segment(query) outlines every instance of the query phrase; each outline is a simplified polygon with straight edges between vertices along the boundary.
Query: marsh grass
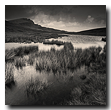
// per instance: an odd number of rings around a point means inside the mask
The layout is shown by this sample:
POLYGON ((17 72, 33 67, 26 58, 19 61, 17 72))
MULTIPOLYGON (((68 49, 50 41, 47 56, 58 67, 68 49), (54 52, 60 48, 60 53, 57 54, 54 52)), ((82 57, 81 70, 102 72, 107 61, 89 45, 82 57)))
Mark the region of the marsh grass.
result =
POLYGON ((13 51, 16 53, 16 56, 20 56, 27 55, 34 52, 38 51, 38 46, 26 46, 22 47, 19 47, 13 51))
POLYGON ((97 74, 93 73, 95 74, 91 74, 90 77, 89 75, 87 81, 85 82, 84 83, 81 87, 81 85, 73 89, 71 95, 73 97, 71 101, 68 101, 68 105, 106 105, 106 75, 97 74))
POLYGON ((10 63, 5 63, 5 84, 10 84, 8 83, 14 82, 14 64, 10 63))
POLYGON ((33 95, 35 99, 44 91, 46 90, 48 86, 48 82, 46 81, 40 81, 39 79, 33 80, 31 79, 33 78, 31 78, 26 85, 26 93, 29 98, 30 94, 32 97, 33 95))
MULTIPOLYGON (((55 75, 60 74, 64 76, 71 72, 73 73, 75 70, 79 69, 83 66, 85 66, 87 70, 86 76, 84 82, 83 80, 83 84, 77 85, 77 87, 73 88, 72 92, 68 90, 67 89, 66 94, 62 95, 59 92, 52 94, 53 98, 46 97, 51 101, 47 102, 45 99, 45 103, 59 105, 57 104, 68 105, 106 105, 106 45, 104 46, 103 51, 104 52, 100 53, 102 49, 101 47, 92 47, 85 49, 80 49, 80 48, 75 51, 73 45, 70 43, 64 43, 64 48, 60 50, 56 50, 53 48, 49 51, 38 51, 35 47, 34 51, 30 50, 32 48, 29 48, 30 52, 26 50, 27 51, 22 50, 24 52, 19 54, 15 55, 14 59, 14 63, 17 68, 21 68, 27 64, 27 63, 34 66, 37 71, 41 71, 43 70, 47 72, 45 73, 50 73, 50 70, 55 75), (24 55, 28 55, 28 58, 24 56, 24 55), (54 102, 50 102, 54 100, 56 101, 54 102), (68 99, 67 97, 67 92, 68 94, 68 99), (57 96, 61 96, 60 98, 57 96), (58 93, 59 95, 56 94, 58 93)), ((48 81, 44 82, 38 80, 34 81, 31 79, 26 85, 26 90, 27 96, 33 95, 37 100, 40 100, 41 105, 43 101, 41 97, 43 97, 46 89, 48 88, 48 83, 46 82, 48 81)), ((12 68, 13 67, 11 63, 6 63, 6 79, 13 80, 14 80, 12 68), (11 75, 7 74, 10 73, 11 75)), ((11 53, 13 57, 13 50, 12 49, 9 55, 8 51, 6 51, 6 55, 11 57, 11 53)), ((69 78, 69 82, 73 81, 73 76, 68 76, 69 78)), ((16 53, 22 49, 19 48, 18 50, 14 51, 16 53)), ((53 91, 56 92, 55 88, 53 91)), ((81 79, 79 80, 83 79, 85 78, 79 78, 81 79)), ((47 92, 46 95, 48 94, 47 92)))
MULTIPOLYGON (((88 68, 86 68, 89 72, 91 64, 94 63, 96 62, 94 61, 98 61, 100 63, 102 58, 105 57, 104 53, 100 54, 99 54, 102 49, 101 47, 95 48, 97 47, 91 47, 87 49, 81 50, 83 49, 76 49, 76 51, 74 51, 74 48, 72 44, 65 41, 64 48, 60 50, 56 50, 53 48, 51 48, 51 50, 46 52, 44 51, 39 51, 38 53, 38 46, 30 47, 20 47, 16 49, 12 50, 11 49, 11 53, 15 53, 17 54, 13 54, 14 58, 15 65, 17 67, 23 68, 21 67, 25 66, 25 62, 31 65, 35 65, 36 70, 42 71, 43 70, 49 71, 53 71, 53 73, 57 73, 57 72, 61 71, 65 72, 67 69, 73 71, 78 68, 79 68, 84 65, 88 68), (23 57, 24 55, 28 55, 29 57, 29 58, 26 62, 25 60, 23 57), (16 57, 20 57, 21 58, 15 58, 16 57)), ((7 58, 8 60, 7 56, 12 56, 9 54, 7 54, 8 52, 6 51, 6 60, 7 58)))
POLYGON ((78 68, 80 68, 84 65, 88 68, 86 68, 89 72, 90 68, 90 65, 91 67, 92 63, 95 63, 95 61, 101 60, 100 56, 99 54, 102 48, 101 47, 95 48, 97 47, 91 47, 88 49, 83 49, 85 50, 80 49, 76 49, 76 51, 74 51, 74 48, 72 44, 70 43, 65 43, 64 46, 64 48, 60 50, 56 50, 53 48, 51 48, 51 50, 46 52, 42 51, 35 54, 35 56, 33 53, 33 57, 30 57, 29 62, 33 65, 34 63, 36 70, 42 71, 43 70, 49 71, 53 71, 53 73, 56 73, 60 71, 66 72, 64 71, 68 70, 73 71, 78 68))
POLYGON ((26 67, 26 62, 25 58, 18 57, 14 59, 14 63, 16 68, 19 69, 19 68, 22 69, 25 65, 26 67))
POLYGON ((45 40, 44 39, 43 44, 54 45, 55 44, 59 46, 66 44, 64 43, 66 42, 56 40, 48 41, 50 40, 45 40))
POLYGON ((15 60, 13 59, 18 56, 19 57, 23 57, 24 55, 28 55, 35 52, 38 52, 38 46, 26 46, 22 47, 14 48, 10 50, 5 50, 5 61, 7 62, 11 60, 15 60))

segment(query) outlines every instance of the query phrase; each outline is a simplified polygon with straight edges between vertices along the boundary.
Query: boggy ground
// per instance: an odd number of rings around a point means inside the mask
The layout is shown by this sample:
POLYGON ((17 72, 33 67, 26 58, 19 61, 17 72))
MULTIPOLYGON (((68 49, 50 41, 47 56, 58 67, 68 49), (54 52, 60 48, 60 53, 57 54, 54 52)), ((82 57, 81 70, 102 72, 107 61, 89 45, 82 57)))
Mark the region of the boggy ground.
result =
POLYGON ((11 54, 9 50, 6 51, 6 57, 5 80, 6 78, 5 83, 6 85, 12 82, 16 82, 17 78, 14 78, 14 68, 16 68, 19 70, 21 70, 28 65, 31 65, 35 70, 40 72, 41 74, 44 70, 46 74, 54 73, 53 74, 56 78, 55 83, 50 83, 46 81, 45 82, 36 78, 34 80, 30 78, 30 79, 26 85, 24 91, 26 92, 27 96, 28 97, 33 96, 34 98, 34 103, 29 103, 32 105, 106 105, 106 45, 104 46, 103 51, 104 52, 100 53, 102 49, 101 47, 91 47, 87 49, 76 49, 76 51, 74 51, 74 46, 70 43, 65 43, 63 49, 61 50, 56 50, 52 48, 50 51, 38 51, 38 48, 32 47, 28 49, 24 48, 14 49, 16 50, 11 50, 11 54), (74 71, 80 70, 79 73, 74 71), (15 54, 18 53, 20 54, 15 54), (55 84, 58 83, 60 84, 55 84))

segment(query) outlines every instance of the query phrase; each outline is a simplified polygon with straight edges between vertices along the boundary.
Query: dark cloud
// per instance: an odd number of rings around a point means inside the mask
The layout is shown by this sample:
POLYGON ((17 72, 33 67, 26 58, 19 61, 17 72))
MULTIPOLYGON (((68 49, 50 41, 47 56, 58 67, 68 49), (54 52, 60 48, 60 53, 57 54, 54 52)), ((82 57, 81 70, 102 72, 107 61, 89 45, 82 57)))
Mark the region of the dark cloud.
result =
MULTIPOLYGON (((86 5, 11 5, 6 5, 5 8, 5 19, 8 20, 18 18, 22 18, 26 17, 31 19, 35 21, 34 22, 44 26, 52 26, 54 28, 53 24, 54 25, 57 24, 57 25, 61 24, 64 28, 65 30, 68 26, 69 29, 69 25, 72 23, 74 27, 72 28, 76 29, 77 28, 76 27, 85 25, 88 29, 89 28, 93 27, 91 28, 97 27, 106 26, 106 6, 104 5, 90 5, 92 6, 86 5), (64 27, 65 25, 66 27, 64 27)), ((58 26, 58 30, 60 28, 61 26, 58 26)), ((79 28, 77 29, 78 31, 79 29, 79 28)), ((57 29, 57 26, 56 27, 57 29)), ((84 27, 83 28, 84 30, 84 27)))

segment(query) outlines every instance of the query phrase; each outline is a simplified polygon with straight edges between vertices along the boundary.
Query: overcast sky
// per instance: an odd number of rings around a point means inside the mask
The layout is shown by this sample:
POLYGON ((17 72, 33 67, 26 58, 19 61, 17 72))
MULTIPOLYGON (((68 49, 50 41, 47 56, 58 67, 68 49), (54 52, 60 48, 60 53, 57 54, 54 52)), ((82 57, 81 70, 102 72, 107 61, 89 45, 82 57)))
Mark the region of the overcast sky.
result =
POLYGON ((34 21, 35 24, 38 24, 42 26, 47 27, 63 30, 76 32, 84 30, 92 29, 95 28, 106 27, 106 6, 104 5, 91 5, 93 6, 85 5, 81 6, 73 5, 57 5, 59 6, 53 5, 55 6, 51 5, 50 6, 46 5, 43 6, 41 5, 36 6, 32 5, 16 5, 10 6, 12 5, 6 5, 5 8, 5 19, 8 20, 22 18, 28 18, 34 21))

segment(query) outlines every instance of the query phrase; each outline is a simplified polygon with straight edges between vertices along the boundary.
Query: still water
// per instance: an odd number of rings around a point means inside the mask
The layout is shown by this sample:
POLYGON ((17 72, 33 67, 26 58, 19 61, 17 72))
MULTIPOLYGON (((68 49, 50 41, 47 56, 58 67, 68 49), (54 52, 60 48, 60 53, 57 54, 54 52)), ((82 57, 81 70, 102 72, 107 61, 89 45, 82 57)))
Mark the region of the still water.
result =
POLYGON ((19 70, 15 68, 14 71, 14 76, 15 84, 10 87, 10 88, 6 86, 5 95, 5 104, 8 105, 42 105, 40 104, 49 105, 55 103, 60 103, 62 101, 63 103, 63 101, 66 96, 69 97, 70 97, 71 90, 75 87, 84 82, 82 81, 84 80, 80 80, 79 76, 87 73, 84 71, 84 67, 81 68, 72 73, 73 72, 67 71, 67 74, 63 75, 61 75, 57 73, 55 75, 51 72, 41 71, 35 71, 37 70, 33 67, 35 66, 25 66, 27 67, 23 67, 23 69, 19 69, 19 70), (28 81, 32 79, 34 82, 34 80, 38 80, 48 84, 48 88, 42 92, 40 96, 37 96, 37 99, 33 98, 35 97, 33 94, 29 96, 27 96, 26 89, 27 84, 28 86, 28 81))
POLYGON ((101 46, 103 48, 106 43, 106 42, 101 41, 102 37, 103 38, 107 36, 96 36, 82 35, 70 35, 67 37, 60 37, 56 39, 53 38, 49 39, 50 41, 53 40, 57 40, 67 42, 71 42, 73 44, 74 48, 82 48, 83 49, 88 48, 92 46, 97 46, 95 47, 101 46))

